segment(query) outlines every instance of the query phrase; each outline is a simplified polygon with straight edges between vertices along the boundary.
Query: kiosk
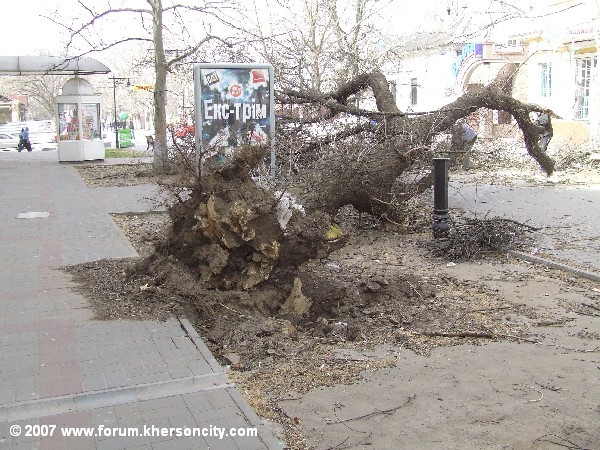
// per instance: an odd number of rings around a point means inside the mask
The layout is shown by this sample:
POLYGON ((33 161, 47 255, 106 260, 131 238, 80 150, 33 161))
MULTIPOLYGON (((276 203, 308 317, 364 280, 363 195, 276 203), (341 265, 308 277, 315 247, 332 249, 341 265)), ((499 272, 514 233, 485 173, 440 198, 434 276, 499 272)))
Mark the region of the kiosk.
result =
POLYGON ((76 76, 70 79, 64 84, 61 95, 56 97, 57 111, 57 137, 58 161, 78 161, 104 159, 105 155, 104 143, 102 137, 100 117, 101 99, 100 95, 94 94, 92 85, 87 81, 76 76))

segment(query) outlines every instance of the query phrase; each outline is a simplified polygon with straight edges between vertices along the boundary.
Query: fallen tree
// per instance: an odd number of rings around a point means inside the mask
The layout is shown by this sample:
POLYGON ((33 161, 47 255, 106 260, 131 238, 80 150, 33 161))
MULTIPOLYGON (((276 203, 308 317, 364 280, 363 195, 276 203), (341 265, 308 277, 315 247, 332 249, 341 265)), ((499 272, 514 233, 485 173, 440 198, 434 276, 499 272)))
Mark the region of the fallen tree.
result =
MULTIPOLYGON (((531 113, 551 113, 547 109, 523 103, 502 93, 495 85, 464 95, 455 101, 434 112, 419 114, 404 113, 398 110, 385 78, 380 72, 361 75, 332 94, 326 95, 287 90, 282 93, 290 101, 312 102, 329 109, 329 115, 341 112, 373 120, 358 125, 351 130, 343 130, 338 135, 328 136, 324 141, 333 142, 350 137, 351 133, 357 135, 368 133, 374 137, 375 143, 368 147, 363 156, 350 161, 344 154, 341 158, 331 157, 319 161, 307 182, 313 192, 302 197, 302 202, 308 209, 319 209, 333 214, 342 206, 350 204, 358 210, 379 216, 393 214, 393 209, 388 206, 396 204, 397 199, 390 195, 392 186, 400 175, 423 164, 424 160, 430 165, 429 152, 433 137, 449 129, 459 120, 481 108, 508 111, 514 118, 522 131, 527 151, 548 175, 554 171, 554 162, 539 145, 540 136, 544 129, 536 124, 531 113), (367 88, 371 89, 376 100, 377 112, 365 111, 348 106, 348 99, 353 95, 367 88)), ((431 177, 424 177, 419 186, 420 191, 431 185, 431 177)))
MULTIPOLYGON (((206 284, 215 288, 247 290, 268 279, 274 271, 297 267, 311 259, 324 257, 344 243, 345 233, 332 220, 340 208, 350 204, 358 211, 391 221, 397 219, 402 210, 402 203, 431 186, 431 143, 435 136, 450 129, 457 121, 482 108, 506 111, 512 115, 523 133, 524 142, 529 154, 548 175, 554 171, 554 163, 539 143, 545 128, 536 123, 535 117, 540 114, 552 115, 551 111, 535 105, 525 104, 504 94, 494 85, 463 96, 436 111, 416 114, 402 112, 397 108, 385 77, 377 71, 360 76, 329 94, 282 89, 278 94, 278 101, 302 105, 317 112, 309 117, 280 117, 283 122, 309 124, 331 120, 341 114, 357 118, 352 125, 310 141, 305 141, 296 151, 309 153, 325 147, 333 147, 314 161, 311 168, 290 183, 285 190, 277 190, 254 181, 249 174, 265 157, 267 149, 259 147, 246 147, 239 150, 230 163, 223 166, 207 162, 203 169, 203 175, 192 188, 190 197, 172 207, 173 233, 159 249, 159 254, 167 254, 183 263, 197 273, 206 284), (357 108, 352 103, 355 95, 368 90, 372 92, 377 109, 373 111, 357 108), (405 183, 398 193, 398 178, 411 171, 418 171, 422 174, 411 183, 405 183), (353 151, 336 151, 345 146, 353 151)), ((289 142, 280 136, 279 141, 289 142)))

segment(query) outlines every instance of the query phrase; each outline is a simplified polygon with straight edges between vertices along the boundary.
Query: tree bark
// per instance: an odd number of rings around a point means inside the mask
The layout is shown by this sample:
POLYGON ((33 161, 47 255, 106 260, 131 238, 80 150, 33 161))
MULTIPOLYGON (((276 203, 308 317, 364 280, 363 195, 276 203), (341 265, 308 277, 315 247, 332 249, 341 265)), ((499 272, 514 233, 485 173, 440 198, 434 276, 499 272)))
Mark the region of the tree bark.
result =
POLYGON ((153 33, 155 64, 155 74, 156 76, 154 94, 154 123, 155 127, 154 146, 154 172, 163 174, 167 172, 169 163, 168 156, 168 148, 166 122, 167 72, 167 64, 164 50, 163 35, 163 22, 162 17, 163 11, 162 0, 147 0, 152 9, 153 17, 153 33))

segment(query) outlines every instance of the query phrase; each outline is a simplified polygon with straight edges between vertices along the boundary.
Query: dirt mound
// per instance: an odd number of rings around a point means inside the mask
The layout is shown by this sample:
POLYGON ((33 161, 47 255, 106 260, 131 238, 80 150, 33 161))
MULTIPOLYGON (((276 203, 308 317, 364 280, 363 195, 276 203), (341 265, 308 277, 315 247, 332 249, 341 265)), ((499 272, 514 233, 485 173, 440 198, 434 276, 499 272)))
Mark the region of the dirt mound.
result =
MULTIPOLYGON (((172 316, 185 316, 192 322, 216 357, 233 370, 230 375, 260 415, 280 423, 292 448, 303 448, 303 439, 297 430, 297 424, 283 413, 279 403, 282 399, 294 399, 316 387, 357 382, 366 371, 395 366, 395 359, 387 356, 364 357, 364 352, 385 344, 398 346, 426 356, 436 347, 469 343, 479 345, 487 342, 528 336, 525 321, 506 320, 507 315, 536 317, 530 309, 504 301, 494 292, 474 282, 463 281, 436 273, 431 266, 439 264, 426 256, 420 236, 404 237, 377 230, 366 230, 355 234, 346 247, 333 253, 327 259, 310 261, 298 271, 278 269, 266 283, 244 291, 224 291, 205 287, 188 267, 171 258, 146 257, 123 260, 104 260, 66 268, 86 295, 99 319, 165 319, 172 316), (291 314, 282 307, 294 292, 294 280, 300 280, 302 296, 311 303, 306 314, 291 314)), ((154 241, 159 214, 149 215, 148 234, 143 234, 145 215, 115 215, 116 220, 139 250, 149 252, 148 241, 154 241)))

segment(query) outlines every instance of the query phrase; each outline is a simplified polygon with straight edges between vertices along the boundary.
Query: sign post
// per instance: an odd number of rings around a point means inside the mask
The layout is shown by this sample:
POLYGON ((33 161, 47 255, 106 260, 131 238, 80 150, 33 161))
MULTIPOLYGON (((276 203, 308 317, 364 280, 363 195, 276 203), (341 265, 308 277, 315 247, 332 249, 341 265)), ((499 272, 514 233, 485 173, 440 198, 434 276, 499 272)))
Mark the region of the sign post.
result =
POLYGON ((245 145, 269 145, 271 150, 269 161, 271 176, 275 176, 275 158, 274 135, 275 124, 273 74, 273 66, 266 64, 203 63, 195 65, 194 72, 195 131, 195 141, 198 171, 201 168, 202 158, 215 158, 219 161, 225 162, 234 155, 239 148, 245 145))

